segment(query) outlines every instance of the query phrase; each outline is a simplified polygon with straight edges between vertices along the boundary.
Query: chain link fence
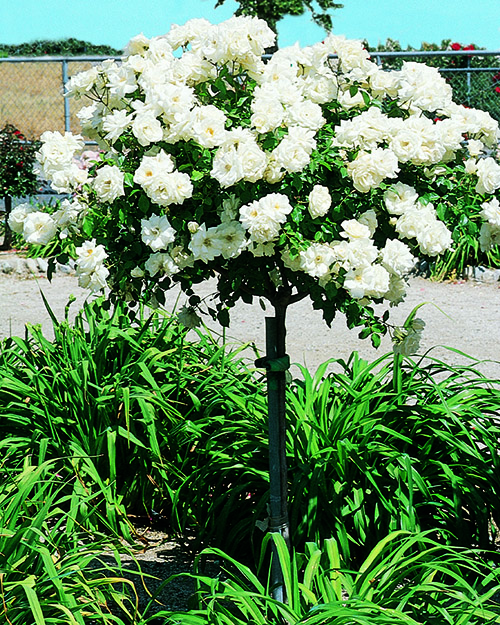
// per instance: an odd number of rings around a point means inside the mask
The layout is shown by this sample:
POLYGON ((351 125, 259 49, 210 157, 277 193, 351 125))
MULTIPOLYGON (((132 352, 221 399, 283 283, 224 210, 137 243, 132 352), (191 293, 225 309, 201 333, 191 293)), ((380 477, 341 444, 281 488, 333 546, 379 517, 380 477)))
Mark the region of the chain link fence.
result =
MULTIPOLYGON (((71 76, 90 67, 94 64, 102 61, 105 57, 86 56, 82 57, 40 57, 28 58, 20 57, 0 58, 0 127, 10 122, 30 138, 38 138, 46 130, 72 131, 76 133, 81 131, 76 114, 80 108, 88 104, 88 100, 64 99, 64 85, 71 76)), ((438 68, 453 87, 455 101, 470 107, 486 110, 496 119, 500 121, 500 51, 434 51, 430 52, 372 52, 372 59, 387 70, 400 68, 404 60, 423 62, 438 68)))
POLYGON ((77 100, 64 98, 64 86, 72 75, 91 68, 93 64, 103 61, 105 57, 57 57, 16 57, 0 58, 0 127, 10 123, 23 132, 25 136, 31 139, 38 139, 43 132, 49 130, 80 132, 81 128, 76 113, 91 102, 85 99, 77 100))

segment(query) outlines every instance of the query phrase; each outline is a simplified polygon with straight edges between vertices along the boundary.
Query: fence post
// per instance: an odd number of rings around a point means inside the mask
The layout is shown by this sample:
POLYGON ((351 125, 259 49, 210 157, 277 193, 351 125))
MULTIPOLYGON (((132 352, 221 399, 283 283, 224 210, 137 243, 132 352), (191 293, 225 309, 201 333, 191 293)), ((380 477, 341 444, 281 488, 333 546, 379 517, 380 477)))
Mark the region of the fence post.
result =
POLYGON ((470 70, 471 66, 471 57, 469 54, 467 57, 467 106, 471 107, 471 74, 470 70))
POLYGON ((70 110, 69 99, 65 96, 65 92, 66 84, 68 81, 68 60, 63 58, 62 63, 62 81, 63 87, 64 109, 64 125, 65 131, 70 132, 71 129, 70 124, 70 110))

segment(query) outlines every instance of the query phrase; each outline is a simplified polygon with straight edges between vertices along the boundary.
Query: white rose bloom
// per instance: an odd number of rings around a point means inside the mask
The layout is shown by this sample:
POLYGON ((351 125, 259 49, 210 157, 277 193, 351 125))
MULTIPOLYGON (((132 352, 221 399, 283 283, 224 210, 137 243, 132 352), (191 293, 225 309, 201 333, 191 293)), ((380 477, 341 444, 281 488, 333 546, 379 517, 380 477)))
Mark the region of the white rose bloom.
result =
POLYGON ((403 302, 406 295, 406 284, 404 280, 395 274, 391 272, 389 286, 389 290, 384 294, 384 298, 389 301, 391 306, 395 306, 403 302))
POLYGON ((414 238, 418 236, 420 232, 429 225, 435 224, 437 220, 436 213, 434 207, 431 203, 425 204, 418 202, 414 208, 408 210, 396 220, 395 230, 404 238, 414 238))
POLYGON ((105 165, 99 169, 93 181, 93 187, 97 194, 100 201, 109 203, 113 202, 116 198, 124 195, 124 175, 117 166, 105 165))
POLYGON ((172 67, 172 82, 178 85, 186 84, 191 87, 209 80, 217 78, 217 70, 216 66, 203 56, 200 52, 185 51, 180 58, 176 59, 172 67))
POLYGON ((280 102, 286 107, 291 106, 295 103, 302 101, 302 97, 301 84, 295 79, 290 80, 282 75, 279 79, 273 82, 273 88, 277 91, 280 102))
POLYGON ((226 138, 226 132, 225 128, 226 118, 223 112, 213 105, 206 106, 198 106, 191 111, 191 135, 194 141, 205 147, 210 148, 216 147, 222 144, 226 138))
POLYGON ((416 190, 412 187, 401 182, 392 185, 389 189, 384 192, 384 201, 387 211, 392 215, 401 215, 408 210, 415 208, 418 197, 416 190))
POLYGON ((486 252, 490 250, 494 245, 493 234, 493 229, 489 223, 485 222, 486 223, 482 223, 479 236, 479 242, 480 248, 482 252, 486 252))
POLYGON ((148 219, 141 219, 141 240, 154 251, 156 251, 167 248, 167 246, 175 241, 176 232, 172 227, 166 216, 159 216, 154 214, 148 219))
POLYGON ((211 28, 212 24, 207 20, 203 18, 194 18, 187 21, 184 25, 172 24, 170 30, 165 36, 166 41, 169 43, 173 50, 187 45, 191 39, 198 37, 206 31, 211 28))
POLYGON ((336 35, 330 34, 324 41, 324 45, 330 54, 337 54, 339 58, 340 64, 344 73, 356 68, 363 67, 369 58, 369 52, 367 52, 361 40, 352 40, 346 39, 344 35, 336 35))
POLYGON ((264 205, 261 200, 240 207, 240 220, 243 226, 249 233, 252 240, 258 243, 263 243, 274 240, 279 235, 280 225, 284 220, 280 218, 280 212, 264 205))
POLYGON ((352 241, 352 240, 361 238, 362 239, 370 239, 370 228, 366 225, 355 219, 345 220, 340 224, 343 230, 340 234, 342 237, 347 238, 352 241))
POLYGON ((270 89, 268 94, 264 91, 261 95, 254 98, 251 105, 252 115, 250 120, 253 127, 260 133, 266 133, 276 129, 283 123, 285 110, 276 93, 270 89))
POLYGON ((409 273, 414 267, 416 259, 412 254, 408 246, 402 242, 396 239, 392 240, 388 240, 380 252, 380 263, 392 274, 401 277, 409 273))
POLYGON ((470 158, 465 161, 465 169, 466 173, 471 174, 475 174, 477 170, 477 163, 478 161, 474 158, 470 158))
POLYGON ((311 101, 318 104, 324 104, 336 99, 338 92, 338 86, 334 76, 324 76, 316 74, 311 76, 306 77, 303 84, 304 96, 308 98, 311 101))
POLYGON ((61 204, 60 209, 54 212, 52 216, 58 228, 62 230, 58 236, 62 239, 66 238, 71 231, 78 231, 80 222, 86 209, 77 199, 70 201, 66 199, 61 204))
POLYGON ((271 154, 279 167, 283 168, 290 173, 302 171, 309 163, 311 154, 316 145, 313 131, 296 126, 289 127, 288 135, 285 136, 271 154))
POLYGON ((302 265, 300 253, 292 257, 288 248, 285 248, 281 253, 281 258, 285 267, 291 270, 296 272, 302 270, 302 265))
POLYGON ((480 159, 477 161, 476 172, 478 179, 475 189, 477 193, 484 194, 486 193, 491 194, 500 188, 500 167, 493 158, 489 157, 484 159, 480 159))
POLYGON ((445 114, 457 120, 463 127, 463 133, 481 141, 491 148, 495 146, 498 141, 498 135, 499 131, 498 122, 491 117, 487 112, 476 109, 472 109, 452 102, 442 110, 445 114))
POLYGON ((266 154, 258 145, 255 141, 247 141, 239 144, 237 150, 240 161, 242 165, 243 175, 244 180, 251 182, 256 182, 262 178, 266 169, 268 160, 266 154))
POLYGON ((321 107, 313 102, 306 100, 298 102, 296 102, 286 109, 286 119, 287 125, 291 126, 295 125, 315 131, 319 130, 326 122, 325 118, 323 117, 321 107))
POLYGON ((200 260, 206 263, 213 260, 218 256, 222 255, 224 244, 223 239, 219 237, 216 226, 207 229, 205 224, 202 224, 197 231, 193 234, 188 247, 192 253, 195 260, 200 260))
POLYGON ((167 174, 172 173, 174 169, 174 164, 170 155, 169 155, 162 150, 155 156, 143 156, 140 166, 137 169, 134 174, 134 181, 145 189, 150 186, 156 184, 157 179, 161 178, 167 174))
POLYGON ((483 143, 479 140, 469 139, 467 142, 467 146, 468 152, 471 157, 473 157, 481 155, 484 151, 485 147, 483 143))
POLYGON ((490 225, 496 228, 500 228, 500 204, 497 198, 493 198, 490 202, 486 202, 481 205, 482 208, 481 215, 484 219, 488 221, 490 225))
POLYGON ((437 220, 433 223, 429 223, 417 233, 417 240, 419 247, 423 254, 430 256, 436 256, 451 248, 453 243, 451 232, 448 230, 443 222, 437 220))
POLYGON ((31 205, 27 203, 23 203, 14 207, 10 213, 8 219, 8 223, 10 228, 14 233, 18 234, 22 234, 25 220, 28 214, 34 212, 35 208, 31 205))
POLYGON ((218 149, 213 159, 212 165, 212 169, 210 173, 211 177, 217 180, 221 186, 226 188, 232 186, 244 178, 243 166, 237 150, 234 146, 223 146, 218 149))
POLYGON ((81 247, 77 247, 75 251, 77 255, 76 264, 80 273, 89 273, 95 270, 107 258, 107 254, 103 245, 97 245, 95 239, 84 242, 81 247))
POLYGON ((102 127, 104 132, 106 132, 105 139, 113 143, 120 137, 130 124, 132 120, 132 116, 126 112, 123 108, 122 110, 116 110, 109 114, 103 117, 102 127))
POLYGON ((360 151, 354 161, 347 163, 347 169, 349 174, 352 178, 354 187, 359 191, 363 193, 367 193, 373 188, 377 188, 385 178, 395 178, 399 170, 397 158, 393 151, 389 149, 377 148, 371 152, 360 151))
POLYGON ((331 247, 331 246, 319 243, 313 243, 305 250, 301 250, 299 254, 300 262, 300 269, 307 273, 312 277, 323 278, 329 274, 331 265, 335 262, 336 258, 335 254, 331 247))
POLYGON ((378 264, 374 264, 353 270, 348 271, 345 275, 343 286, 350 294, 354 299, 361 299, 365 297, 376 298, 383 298, 389 289, 390 281, 390 275, 385 268, 378 264))
POLYGON ((400 162, 408 162, 416 160, 421 152, 422 149, 423 137, 408 128, 403 126, 391 139, 389 145, 391 149, 396 155, 400 162))
POLYGON ((159 273, 168 276, 173 275, 179 272, 179 268, 168 253, 158 252, 151 254, 145 263, 144 267, 151 277, 153 277, 159 273))
POLYGON ((416 115, 412 115, 399 126, 388 146, 395 152, 400 162, 411 162, 417 165, 430 165, 439 163, 444 159, 447 152, 460 147, 456 133, 456 126, 452 124, 448 125, 444 123, 443 130, 439 130, 441 124, 436 124, 426 117, 416 115))
MULTIPOLYGON (((276 52, 264 67, 263 74, 258 82, 262 85, 271 86, 282 94, 283 90, 292 89, 297 77, 297 66, 295 62, 289 58, 283 58, 286 53, 286 49, 281 49, 276 52)), ((294 102, 297 98, 293 98, 294 102)))
POLYGON ((36 155, 43 168, 44 172, 48 175, 52 171, 66 167, 71 163, 75 152, 83 150, 85 144, 83 138, 79 135, 74 135, 68 132, 63 135, 58 132, 45 131, 41 136, 42 145, 36 155))
POLYGON ((394 135, 402 121, 388 118, 378 107, 372 106, 350 120, 342 120, 339 126, 335 126, 335 145, 349 148, 360 147, 366 150, 372 150, 378 147, 379 144, 387 141, 394 135))
POLYGON ((350 110, 354 108, 364 108, 366 105, 363 95, 362 91, 358 90, 355 95, 351 95, 350 91, 346 90, 338 93, 338 101, 344 110, 350 110))
POLYGON ((172 203, 181 204, 187 199, 192 198, 193 186, 189 175, 185 173, 175 171, 168 175, 168 184, 172 203))
POLYGON ((332 201, 328 188, 322 185, 317 184, 313 188, 308 197, 308 211, 313 219, 326 215, 331 207, 332 201))
POLYGON ((376 214, 373 209, 369 209, 360 215, 357 220, 359 223, 368 227, 370 232, 370 237, 373 236, 378 226, 378 222, 376 214))
MULTIPOLYGON (((454 152, 462 148, 463 135, 462 134, 464 130, 462 125, 455 119, 447 118, 449 119, 444 119, 438 122, 433 125, 434 130, 439 135, 439 139, 443 144, 446 150, 454 154, 454 152)), ((470 147, 474 152, 474 143, 476 148, 479 148, 479 153, 482 149, 478 146, 484 147, 481 142, 474 142, 470 147)))
POLYGON ((195 104, 195 93, 193 88, 183 84, 176 84, 166 83, 158 86, 154 91, 152 95, 154 101, 159 107, 165 119, 170 122, 174 119, 176 114, 186 112, 191 110, 195 104))
POLYGON ((79 167, 76 163, 70 163, 65 167, 57 170, 53 170, 47 177, 51 180, 51 186, 57 193, 72 193, 88 180, 88 171, 79 167))
POLYGON ((129 40, 128 44, 125 46, 124 53, 127 57, 134 55, 143 55, 148 49, 150 40, 142 32, 129 40))
POLYGON ((216 227, 216 236, 221 240, 222 256, 226 259, 233 258, 241 254, 241 253, 247 246, 247 242, 245 229, 242 226, 239 221, 225 221, 216 227))
POLYGON ((450 86, 440 74, 438 69, 426 65, 422 63, 408 62, 404 62, 402 68, 399 73, 399 84, 398 97, 401 103, 431 112, 445 109, 452 101, 452 90, 450 86))
POLYGON ((173 60, 172 48, 165 36, 157 36, 150 39, 150 40, 148 49, 145 54, 147 58, 156 63, 160 63, 163 61, 169 61, 173 60))
POLYGON ((24 221, 22 234, 27 243, 42 245, 46 245, 54 237, 57 232, 57 226, 54 220, 49 214, 39 211, 27 212, 24 221))
POLYGON ((279 193, 273 193, 262 197, 259 201, 260 209, 278 223, 285 223, 288 214, 290 214, 293 209, 287 196, 279 193))
POLYGON ((121 98, 136 91, 137 87, 135 73, 132 68, 122 64, 121 66, 113 66, 106 72, 108 81, 106 85, 112 95, 121 98))
POLYGON ((387 96, 391 98, 395 98, 398 92, 400 77, 398 72, 383 70, 377 67, 377 70, 371 73, 369 78, 370 90, 375 97, 383 97, 387 96))
POLYGON ((88 70, 80 72, 72 76, 65 85, 65 90, 67 97, 71 96, 77 99, 82 95, 88 93, 93 87, 98 79, 99 72, 97 67, 93 67, 88 70))
POLYGON ((92 292, 96 292, 101 291, 107 287, 107 278, 109 275, 109 270, 103 265, 95 266, 95 269, 90 272, 82 272, 77 268, 78 283, 80 287, 88 289, 92 292))
POLYGON ((132 124, 132 132, 142 146, 147 146, 151 144, 162 140, 163 136, 163 128, 159 120, 151 112, 137 115, 132 124))
POLYGON ((375 262, 379 253, 378 249, 374 244, 372 240, 367 238, 359 238, 348 241, 343 241, 334 246, 334 249, 338 263, 346 269, 359 268, 368 266, 375 262))
POLYGON ((276 184, 282 180, 286 174, 280 163, 271 155, 268 160, 266 168, 263 175, 263 179, 270 184, 276 184))

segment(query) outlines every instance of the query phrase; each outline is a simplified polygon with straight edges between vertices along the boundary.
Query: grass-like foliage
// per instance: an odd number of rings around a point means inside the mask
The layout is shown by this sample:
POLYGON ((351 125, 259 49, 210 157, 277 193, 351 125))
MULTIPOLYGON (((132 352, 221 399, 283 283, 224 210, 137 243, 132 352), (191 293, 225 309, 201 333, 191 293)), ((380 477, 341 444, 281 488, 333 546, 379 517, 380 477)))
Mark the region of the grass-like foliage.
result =
POLYGON ((28 328, 25 338, 11 337, 0 345, 0 614, 12 625, 66 622, 79 625, 102 623, 225 624, 392 624, 461 625, 500 622, 495 554, 480 556, 478 549, 493 547, 495 525, 500 526, 498 456, 500 388, 471 367, 453 366, 429 357, 417 362, 388 354, 369 364, 354 353, 349 360, 325 363, 313 374, 303 368, 287 392, 289 486, 292 541, 298 552, 290 557, 279 536, 273 538, 284 573, 288 604, 273 598, 267 574, 269 537, 255 526, 264 527, 268 494, 266 394, 262 378, 246 366, 239 350, 230 351, 206 330, 189 335, 174 317, 158 314, 132 319, 123 304, 108 312, 99 300, 86 306, 73 323, 53 319, 54 338, 49 340, 36 325, 28 328), (182 614, 139 614, 132 584, 119 563, 117 535, 133 538, 130 513, 154 515, 159 513, 166 529, 196 532, 200 544, 212 544, 199 558, 215 557, 227 565, 227 572, 216 580, 198 573, 198 608, 182 614), (259 574, 248 566, 251 545, 262 555, 259 574))
POLYGON ((131 321, 124 306, 117 306, 111 314, 97 301, 86 305, 73 324, 53 318, 54 340, 48 340, 38 326, 28 327, 26 338, 14 337, 4 340, 0 352, 0 403, 3 411, 0 426, 1 437, 9 442, 9 455, 18 460, 28 455, 38 455, 42 444, 46 458, 65 458, 61 470, 65 476, 77 475, 83 499, 80 521, 96 528, 104 517, 116 532, 130 536, 127 513, 170 516, 170 503, 193 464, 192 436, 197 436, 199 415, 213 415, 214 426, 221 413, 230 409, 220 401, 216 407, 218 389, 223 386, 244 393, 257 384, 242 363, 237 351, 229 354, 211 334, 200 334, 195 341, 186 341, 187 330, 172 317, 156 315, 131 321))
MULTIPOLYGON (((348 362, 331 361, 343 370, 327 374, 327 362, 313 374, 302 368, 302 379, 295 380, 288 390, 288 468, 293 545, 303 546, 306 540, 323 540, 335 531, 346 563, 358 561, 387 533, 397 530, 415 531, 433 529, 435 537, 445 543, 485 548, 492 547, 491 518, 500 526, 498 503, 500 489, 498 453, 500 394, 499 386, 483 377, 472 367, 453 366, 430 358, 418 363, 388 354, 369 364, 354 353, 348 362)), ((179 491, 176 508, 196 514, 200 533, 229 549, 242 549, 249 542, 242 528, 252 529, 247 516, 263 521, 266 514, 262 507, 266 497, 266 404, 263 395, 236 396, 230 390, 226 393, 239 409, 215 421, 209 416, 198 421, 200 436, 195 437, 198 464, 179 491)), ((260 538, 260 529, 253 536, 260 538)))
MULTIPOLYGON (((85 307, 74 323, 54 321, 54 340, 47 339, 38 327, 30 327, 26 337, 5 339, 0 352, 0 431, 11 464, 29 456, 62 459, 59 471, 65 480, 77 478, 73 487, 81 496, 74 518, 87 528, 111 527, 113 531, 132 539, 130 513, 162 519, 164 529, 197 534, 200 545, 215 545, 241 557, 260 547, 267 516, 268 471, 266 395, 262 379, 249 370, 238 350, 230 352, 209 332, 198 332, 190 339, 174 317, 158 315, 131 320, 123 305, 108 313, 98 301, 85 307)), ((338 371, 329 374, 327 362, 313 374, 302 368, 300 377, 289 386, 287 397, 289 489, 292 543, 302 550, 308 540, 322 541, 335 533, 345 566, 356 566, 376 543, 392 531, 433 531, 433 538, 443 543, 490 549, 495 537, 491 532, 499 525, 500 473, 498 454, 500 395, 498 385, 482 377, 473 367, 457 367, 428 357, 418 363, 388 354, 369 364, 354 353, 347 362, 333 361, 338 371)))
POLYGON ((413 534, 399 530, 381 540, 354 571, 343 567, 337 542, 334 538, 326 539, 321 547, 308 541, 305 554, 289 554, 281 535, 267 535, 262 550, 272 536, 283 573, 287 603, 273 598, 265 567, 258 576, 251 569, 217 549, 208 549, 199 557, 214 557, 221 560, 225 574, 216 579, 201 575, 196 575, 198 607, 187 613, 158 613, 165 625, 246 625, 250 623, 257 625, 424 625, 475 625, 500 622, 500 607, 496 599, 499 591, 498 572, 494 571, 472 551, 438 544, 425 533, 413 534))
MULTIPOLYGON (((9 625, 43 625, 51 623, 67 623, 72 625, 109 624, 123 625, 135 622, 137 607, 133 585, 126 579, 120 560, 116 541, 102 533, 88 532, 77 522, 78 510, 83 502, 77 479, 67 483, 59 471, 59 462, 47 461, 35 466, 27 458, 22 465, 9 468, 5 459, 0 468, 0 621, 9 625), (105 551, 108 557, 101 558, 105 551)), ((12 441, 3 441, 0 446, 1 452, 8 460, 12 441)), ((86 502, 90 505, 91 496, 86 496, 86 502)), ((43 457, 46 441, 40 452, 43 457)))
POLYGON ((303 368, 304 381, 296 383, 289 395, 291 490, 293 525, 298 536, 325 538, 334 527, 345 554, 363 554, 387 533, 399 529, 414 531, 436 528, 441 540, 486 548, 491 545, 489 523, 492 516, 499 525, 500 515, 497 504, 500 488, 497 442, 500 432, 500 391, 498 386, 484 378, 471 367, 455 367, 433 358, 417 363, 389 354, 370 364, 353 354, 347 363, 340 362, 344 372, 325 375, 325 364, 312 376, 303 368))

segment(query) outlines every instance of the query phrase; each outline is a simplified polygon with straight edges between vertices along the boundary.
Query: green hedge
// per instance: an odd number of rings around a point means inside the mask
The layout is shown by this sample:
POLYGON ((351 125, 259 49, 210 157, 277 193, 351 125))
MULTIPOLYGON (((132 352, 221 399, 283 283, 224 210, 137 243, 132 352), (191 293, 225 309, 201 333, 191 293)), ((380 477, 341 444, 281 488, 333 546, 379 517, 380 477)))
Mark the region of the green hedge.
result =
POLYGON ((91 55, 101 55, 118 56, 122 54, 122 51, 107 45, 96 45, 89 42, 73 38, 68 38, 57 40, 36 40, 31 42, 18 44, 0 44, 0 57, 17 56, 26 56, 30 57, 37 56, 68 56, 91 55))

